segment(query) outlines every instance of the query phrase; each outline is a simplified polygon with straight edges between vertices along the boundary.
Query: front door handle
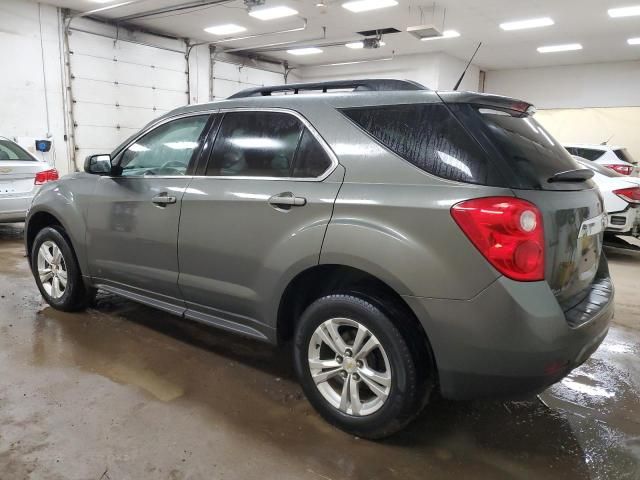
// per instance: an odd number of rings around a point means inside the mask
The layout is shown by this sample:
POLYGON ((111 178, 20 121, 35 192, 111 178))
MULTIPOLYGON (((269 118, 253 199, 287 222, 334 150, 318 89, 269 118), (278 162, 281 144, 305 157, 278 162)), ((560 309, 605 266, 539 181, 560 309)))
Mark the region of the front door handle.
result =
POLYGON ((293 193, 289 192, 285 192, 273 196, 268 199, 269 203, 273 206, 281 208, 288 209, 294 206, 298 207, 301 206, 305 206, 307 202, 306 198, 302 197, 296 197, 293 193))
POLYGON ((177 197, 164 194, 165 195, 161 194, 152 198, 152 202, 157 205, 161 206, 165 206, 171 204, 175 204, 177 201, 177 197))

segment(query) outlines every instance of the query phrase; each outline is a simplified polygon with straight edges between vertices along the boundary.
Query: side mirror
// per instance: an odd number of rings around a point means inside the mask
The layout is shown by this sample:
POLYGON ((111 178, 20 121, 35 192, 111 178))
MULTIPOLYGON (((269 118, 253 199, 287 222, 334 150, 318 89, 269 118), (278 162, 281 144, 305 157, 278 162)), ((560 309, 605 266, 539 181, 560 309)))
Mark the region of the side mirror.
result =
POLYGON ((98 175, 107 175, 111 174, 112 168, 110 155, 106 154, 99 154, 97 155, 92 155, 87 157, 85 161, 84 168, 85 172, 88 173, 98 175))

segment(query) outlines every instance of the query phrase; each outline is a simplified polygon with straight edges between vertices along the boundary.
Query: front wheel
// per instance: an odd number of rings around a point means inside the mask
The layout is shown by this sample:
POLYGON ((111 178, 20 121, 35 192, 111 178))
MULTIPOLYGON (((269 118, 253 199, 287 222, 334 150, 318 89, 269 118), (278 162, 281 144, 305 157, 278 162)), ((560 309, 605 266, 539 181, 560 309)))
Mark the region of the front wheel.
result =
POLYGON ((418 377, 418 362, 426 362, 427 358, 420 358, 411 348, 403 335, 391 319, 381 308, 359 296, 338 294, 324 297, 311 304, 302 315, 295 332, 294 359, 298 378, 309 401, 327 421, 350 433, 364 438, 377 439, 388 436, 401 429, 417 415, 424 404, 427 381, 418 377))
POLYGON ((45 227, 36 235, 31 252, 31 266, 38 288, 46 302, 54 308, 64 311, 77 311, 86 307, 90 301, 94 290, 85 287, 76 259, 69 241, 63 229, 56 227, 45 227))

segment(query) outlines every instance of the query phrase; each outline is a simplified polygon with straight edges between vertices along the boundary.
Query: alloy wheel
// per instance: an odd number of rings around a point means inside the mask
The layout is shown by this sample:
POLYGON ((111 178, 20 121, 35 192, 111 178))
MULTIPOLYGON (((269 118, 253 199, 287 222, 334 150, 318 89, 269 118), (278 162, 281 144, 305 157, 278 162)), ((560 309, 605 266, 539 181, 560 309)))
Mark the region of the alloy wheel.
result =
POLYGON ((332 318, 319 325, 312 335, 308 349, 308 360, 310 372, 316 386, 324 398, 334 407, 347 414, 355 416, 364 416, 373 414, 384 405, 390 393, 392 376, 391 368, 386 352, 377 337, 363 325, 354 320, 346 318, 332 318))
POLYGON ((47 294, 53 299, 59 299, 64 295, 67 285, 67 273, 66 264, 61 250, 55 242, 49 240, 42 243, 38 251, 37 263, 38 275, 43 288, 47 294))

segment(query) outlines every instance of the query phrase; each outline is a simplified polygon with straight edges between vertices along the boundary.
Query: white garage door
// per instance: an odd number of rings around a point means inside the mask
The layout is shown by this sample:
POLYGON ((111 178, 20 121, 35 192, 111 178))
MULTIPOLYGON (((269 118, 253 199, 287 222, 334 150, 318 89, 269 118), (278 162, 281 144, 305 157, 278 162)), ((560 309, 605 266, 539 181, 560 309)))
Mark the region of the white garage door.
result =
POLYGON ((151 120, 177 107, 188 103, 188 82, 186 60, 183 53, 122 41, 82 32, 74 31, 69 40, 71 56, 71 70, 76 164, 81 169, 85 157, 92 154, 108 152, 151 120))
POLYGON ((284 74, 276 73, 263 70, 220 61, 214 61, 212 69, 212 94, 214 100, 221 100, 243 89, 263 86, 284 84, 284 74))

